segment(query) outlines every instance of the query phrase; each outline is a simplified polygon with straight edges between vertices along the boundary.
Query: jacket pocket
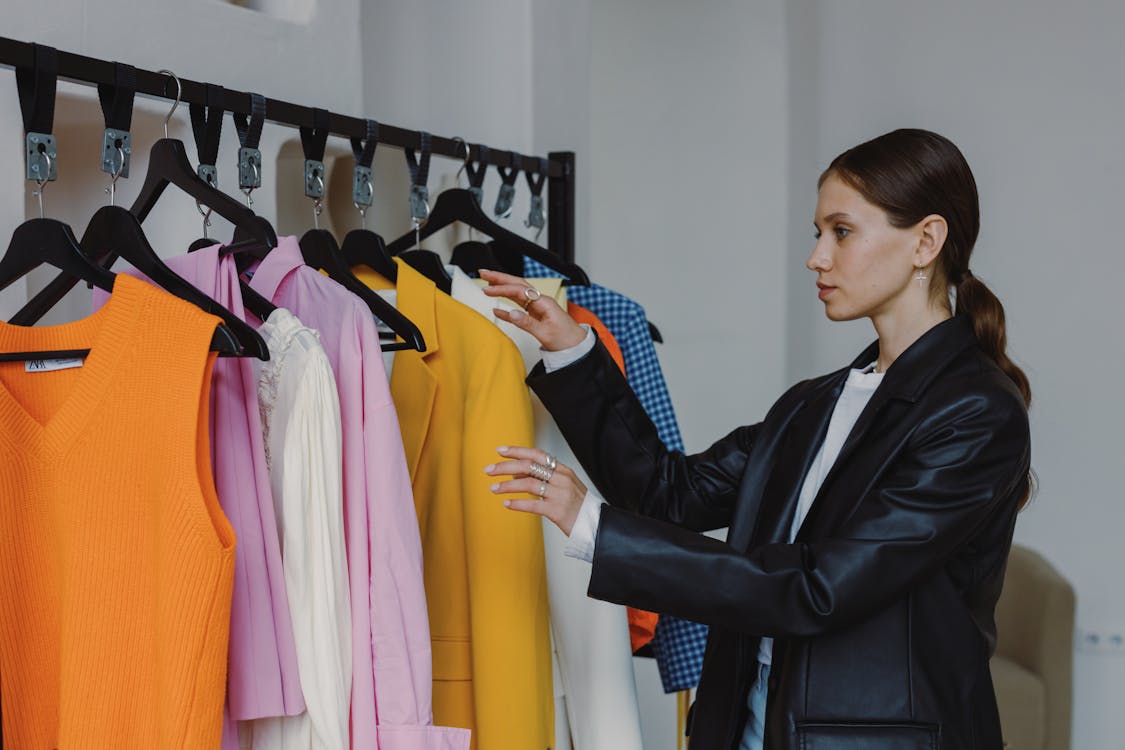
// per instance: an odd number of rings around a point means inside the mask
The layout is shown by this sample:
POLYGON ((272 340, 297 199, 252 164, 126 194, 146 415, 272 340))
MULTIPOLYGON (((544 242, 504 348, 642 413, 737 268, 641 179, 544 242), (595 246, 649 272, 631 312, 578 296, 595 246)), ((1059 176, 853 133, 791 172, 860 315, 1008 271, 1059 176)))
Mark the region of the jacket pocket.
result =
POLYGON ((797 725, 798 749, 803 750, 940 750, 940 733, 937 725, 919 723, 887 722, 804 722, 797 725))

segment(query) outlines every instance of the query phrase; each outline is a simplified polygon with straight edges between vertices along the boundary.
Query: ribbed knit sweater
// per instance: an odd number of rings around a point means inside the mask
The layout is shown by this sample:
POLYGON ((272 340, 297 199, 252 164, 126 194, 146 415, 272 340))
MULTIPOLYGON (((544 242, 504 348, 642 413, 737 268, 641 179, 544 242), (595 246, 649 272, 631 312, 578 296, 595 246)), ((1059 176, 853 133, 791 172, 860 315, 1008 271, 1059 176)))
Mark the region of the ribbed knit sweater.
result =
POLYGON ((220 741, 233 566, 234 534, 217 501, 211 476, 207 423, 210 371, 214 358, 208 351, 217 318, 140 281, 119 274, 111 300, 91 317, 59 326, 25 328, 0 323, 0 352, 91 348, 81 367, 32 372, 23 362, 0 364, 0 683, 4 745, 28 750, 130 748, 217 748, 220 741))

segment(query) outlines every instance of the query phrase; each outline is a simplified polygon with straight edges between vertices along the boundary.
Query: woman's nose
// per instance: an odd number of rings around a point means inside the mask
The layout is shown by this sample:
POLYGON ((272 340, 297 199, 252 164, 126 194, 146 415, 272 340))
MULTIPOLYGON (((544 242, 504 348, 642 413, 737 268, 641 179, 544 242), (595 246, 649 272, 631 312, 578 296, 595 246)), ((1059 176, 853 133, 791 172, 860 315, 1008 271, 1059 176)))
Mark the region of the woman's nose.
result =
POLYGON ((817 241, 806 263, 806 267, 810 270, 815 271, 825 271, 830 270, 831 266, 830 254, 826 252, 821 241, 817 241))

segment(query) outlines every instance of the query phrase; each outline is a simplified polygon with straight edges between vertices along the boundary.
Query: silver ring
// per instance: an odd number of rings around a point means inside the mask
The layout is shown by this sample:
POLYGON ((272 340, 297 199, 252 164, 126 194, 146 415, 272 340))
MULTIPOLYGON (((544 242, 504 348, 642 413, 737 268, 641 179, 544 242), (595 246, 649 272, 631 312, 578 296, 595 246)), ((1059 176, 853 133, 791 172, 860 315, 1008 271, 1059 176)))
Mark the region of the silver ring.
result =
POLYGON ((547 453, 547 461, 546 465, 553 473, 557 467, 557 459, 554 455, 547 453))
POLYGON ((547 489, 548 484, 546 481, 542 481, 539 490, 538 495, 541 499, 545 498, 545 494, 547 489))
POLYGON ((524 306, 526 309, 531 304, 541 298, 541 293, 533 287, 525 287, 523 294, 528 301, 524 306))
POLYGON ((529 469, 529 473, 536 478, 548 483, 553 475, 554 471, 546 466, 535 462, 532 462, 529 469))

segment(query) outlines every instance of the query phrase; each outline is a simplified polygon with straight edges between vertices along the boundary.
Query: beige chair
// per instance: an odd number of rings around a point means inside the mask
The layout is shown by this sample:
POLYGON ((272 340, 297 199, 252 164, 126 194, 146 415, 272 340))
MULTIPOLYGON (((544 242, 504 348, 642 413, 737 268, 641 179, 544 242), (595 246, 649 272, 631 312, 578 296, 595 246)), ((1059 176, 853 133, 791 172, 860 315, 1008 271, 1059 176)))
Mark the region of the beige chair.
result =
POLYGON ((991 668, 1005 743, 1010 750, 1069 750, 1070 742, 1075 594, 1069 583, 1041 556, 1028 548, 1013 545, 996 614, 998 641, 991 668))

